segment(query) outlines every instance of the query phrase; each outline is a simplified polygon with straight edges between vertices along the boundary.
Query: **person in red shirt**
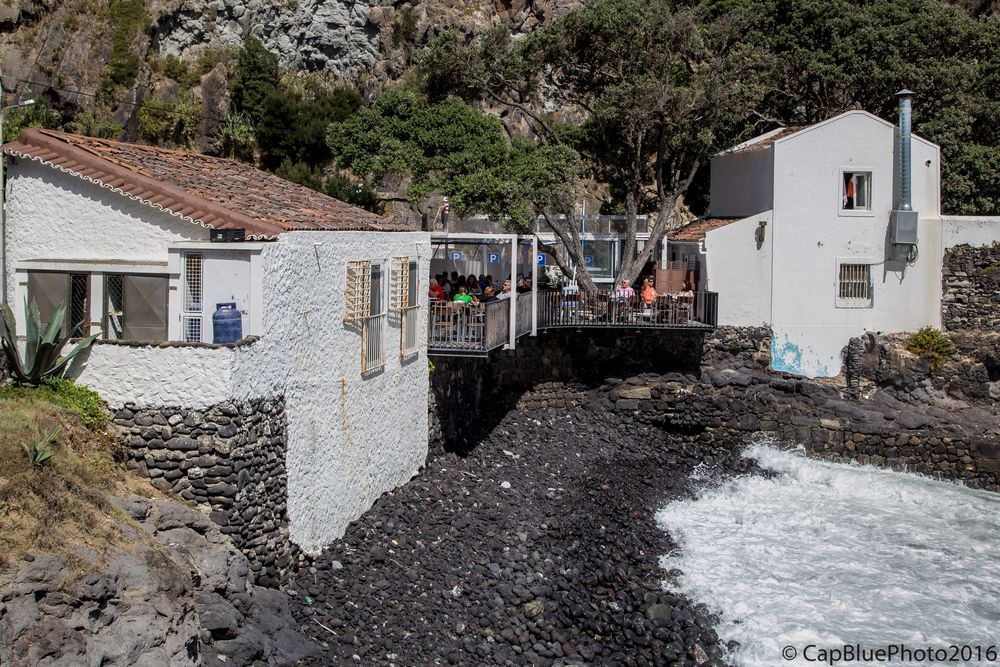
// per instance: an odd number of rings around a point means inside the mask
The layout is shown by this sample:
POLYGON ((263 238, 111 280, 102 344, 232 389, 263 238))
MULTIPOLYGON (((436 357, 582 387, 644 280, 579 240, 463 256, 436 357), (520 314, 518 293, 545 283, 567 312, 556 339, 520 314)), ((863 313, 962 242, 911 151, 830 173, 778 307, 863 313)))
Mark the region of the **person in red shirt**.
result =
POLYGON ((431 301, 441 301, 445 300, 444 290, 438 282, 436 278, 431 278, 428 295, 431 301))

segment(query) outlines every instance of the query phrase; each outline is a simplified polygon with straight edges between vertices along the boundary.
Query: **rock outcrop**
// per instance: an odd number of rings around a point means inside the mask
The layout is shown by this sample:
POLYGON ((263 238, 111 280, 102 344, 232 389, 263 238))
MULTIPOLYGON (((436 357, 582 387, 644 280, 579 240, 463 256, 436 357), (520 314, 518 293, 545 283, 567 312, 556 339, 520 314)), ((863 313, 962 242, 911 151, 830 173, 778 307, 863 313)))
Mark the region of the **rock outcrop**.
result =
POLYGON ((130 497, 113 501, 138 524, 122 526, 133 538, 133 543, 105 554, 80 553, 80 562, 73 563, 53 555, 34 555, 0 573, 0 664, 129 666, 134 665, 215 665, 294 664, 315 652, 315 646, 298 632, 289 612, 286 593, 252 585, 247 560, 206 516, 177 502, 130 497))

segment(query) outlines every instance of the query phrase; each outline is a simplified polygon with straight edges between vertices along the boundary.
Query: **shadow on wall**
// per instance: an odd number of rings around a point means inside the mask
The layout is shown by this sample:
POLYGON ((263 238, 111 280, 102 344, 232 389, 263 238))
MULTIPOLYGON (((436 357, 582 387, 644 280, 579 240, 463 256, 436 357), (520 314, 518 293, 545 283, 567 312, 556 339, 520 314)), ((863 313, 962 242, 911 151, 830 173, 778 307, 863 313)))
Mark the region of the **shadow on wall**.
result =
POLYGON ((608 377, 623 377, 648 372, 660 374, 677 372, 700 376, 706 333, 699 331, 563 331, 544 332, 537 337, 519 339, 516 350, 495 352, 488 358, 463 358, 433 357, 435 368, 430 377, 432 408, 431 422, 437 422, 438 430, 430 443, 433 451, 467 454, 516 406, 522 394, 541 383, 554 382, 597 387, 608 377))

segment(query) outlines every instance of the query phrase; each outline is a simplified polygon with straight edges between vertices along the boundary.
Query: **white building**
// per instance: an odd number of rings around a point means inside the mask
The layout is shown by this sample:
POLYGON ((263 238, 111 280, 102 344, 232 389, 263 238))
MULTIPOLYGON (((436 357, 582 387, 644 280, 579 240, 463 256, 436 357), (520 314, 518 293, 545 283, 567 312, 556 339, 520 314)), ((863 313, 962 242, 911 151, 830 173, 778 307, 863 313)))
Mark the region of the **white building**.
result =
POLYGON ((773 369, 808 376, 835 376, 841 371, 842 350, 851 338, 867 331, 890 333, 916 330, 924 326, 941 327, 942 261, 945 249, 962 243, 982 244, 1000 239, 1000 218, 964 219, 940 215, 940 148, 914 135, 910 143, 896 126, 864 111, 851 111, 814 126, 776 129, 715 156, 711 165, 710 215, 670 234, 666 258, 699 261, 699 288, 719 293, 719 325, 771 326, 773 369), (901 144, 912 149, 912 209, 917 212, 916 240, 893 236, 892 211, 902 208, 901 144))
POLYGON ((96 389, 111 405, 170 406, 200 409, 224 402, 283 397, 287 415, 288 518, 291 540, 313 552, 337 537, 384 492, 408 480, 424 462, 427 449, 426 279, 431 251, 429 236, 234 161, 34 129, 3 147, 8 166, 6 227, 4 231, 4 297, 13 307, 22 334, 24 298, 38 301, 44 321, 58 303, 67 302, 72 323, 82 322, 78 332, 99 333, 102 341, 129 340, 131 344, 97 344, 79 373, 79 381, 96 389), (212 327, 218 304, 233 304, 242 330, 236 334, 212 327), (249 345, 211 345, 240 336, 260 337, 249 345), (245 241, 211 242, 212 236, 225 233, 245 241))

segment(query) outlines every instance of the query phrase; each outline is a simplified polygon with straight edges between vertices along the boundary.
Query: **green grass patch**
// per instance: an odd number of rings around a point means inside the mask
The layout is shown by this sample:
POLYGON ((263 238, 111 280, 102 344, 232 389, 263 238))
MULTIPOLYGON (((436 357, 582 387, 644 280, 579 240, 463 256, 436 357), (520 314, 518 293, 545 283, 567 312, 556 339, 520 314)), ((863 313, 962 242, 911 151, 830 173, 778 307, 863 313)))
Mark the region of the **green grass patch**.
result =
POLYGON ((108 423, 109 416, 102 400, 97 393, 82 385, 77 384, 70 380, 61 378, 50 380, 36 388, 7 386, 0 388, 0 400, 43 401, 47 402, 75 413, 89 430, 96 432, 104 431, 108 423))

